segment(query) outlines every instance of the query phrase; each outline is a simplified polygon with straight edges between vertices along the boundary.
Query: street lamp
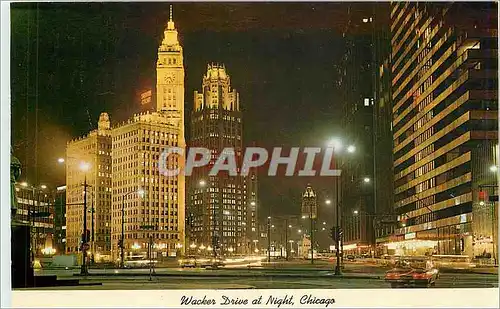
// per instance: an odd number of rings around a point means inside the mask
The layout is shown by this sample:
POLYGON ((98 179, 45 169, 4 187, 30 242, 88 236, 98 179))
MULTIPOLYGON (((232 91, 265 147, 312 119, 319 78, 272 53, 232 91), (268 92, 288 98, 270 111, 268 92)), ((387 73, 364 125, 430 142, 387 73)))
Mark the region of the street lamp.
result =
POLYGON ((363 183, 369 183, 371 181, 369 177, 364 177, 363 181, 365 182, 363 183))
POLYGON ((327 144, 327 146, 334 149, 334 151, 341 151, 343 147, 342 142, 340 139, 336 138, 332 138, 327 144))
POLYGON ((270 263, 270 257, 271 239, 271 216, 268 216, 267 228, 268 248, 267 247, 268 255, 268 263, 270 263))
POLYGON ((58 163, 64 163, 65 161, 65 159, 61 157, 62 158, 58 158, 58 163))
POLYGON ((120 268, 124 268, 124 247, 125 232, 124 234, 125 228, 124 222, 125 216, 125 198, 130 195, 136 193, 140 196, 142 197, 145 193, 143 189, 140 189, 136 191, 132 191, 125 193, 122 197, 122 201, 121 222, 121 230, 120 251, 120 268))
POLYGON ((356 215, 360 212, 358 210, 354 210, 353 213, 355 215, 356 215))
MULTIPOLYGON (((340 226, 341 222, 340 221, 340 201, 339 197, 340 189, 340 182, 338 177, 335 178, 336 196, 336 227, 337 231, 336 241, 336 258, 337 262, 335 268, 335 275, 341 275, 340 262, 341 257, 340 256, 340 226)), ((329 148, 333 148, 333 152, 341 151, 343 146, 341 140, 337 138, 334 138, 329 141, 328 146, 329 148)), ((347 148, 347 152, 352 153, 355 151, 355 146, 349 145, 347 148)), ((335 165, 337 169, 337 161, 334 156, 335 161, 335 165)))
POLYGON ((255 206, 256 204, 256 202, 255 201, 251 201, 250 204, 251 206, 255 206))
POLYGON ((489 168, 491 172, 496 172, 498 169, 499 168, 495 165, 491 165, 493 166, 489 166, 491 167, 489 168))
POLYGON ((84 172, 84 192, 83 215, 83 223, 82 246, 82 258, 81 275, 88 275, 87 262, 87 248, 88 244, 87 233, 87 186, 88 188, 87 179, 87 172, 90 168, 90 164, 86 162, 82 161, 80 164, 80 170, 84 172))
POLYGON ((331 200, 329 199, 328 198, 325 202, 326 205, 330 205, 331 204, 331 200))

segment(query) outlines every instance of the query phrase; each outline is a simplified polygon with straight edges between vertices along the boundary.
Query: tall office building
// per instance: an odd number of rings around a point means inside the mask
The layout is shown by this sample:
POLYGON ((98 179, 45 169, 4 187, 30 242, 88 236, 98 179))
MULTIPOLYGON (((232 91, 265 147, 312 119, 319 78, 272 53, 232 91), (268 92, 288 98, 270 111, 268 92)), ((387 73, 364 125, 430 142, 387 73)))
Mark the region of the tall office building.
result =
POLYGON ((231 176, 226 171, 210 177, 209 172, 219 156, 224 151, 230 151, 234 153, 237 165, 241 165, 242 149, 242 115, 238 93, 231 88, 230 77, 223 65, 208 65, 207 71, 203 78, 202 85, 202 92, 194 91, 194 107, 191 117, 191 147, 202 147, 210 149, 212 157, 208 165, 194 170, 190 180, 190 188, 189 211, 191 220, 190 225, 190 244, 196 252, 202 253, 199 248, 205 248, 210 255, 215 247, 220 254, 244 253, 249 252, 253 248, 251 231, 257 232, 256 196, 248 198, 248 190, 250 186, 256 191, 255 182, 257 178, 245 180, 243 176, 231 176))
POLYGON ((430 3, 394 2, 391 6, 392 83, 393 117, 392 125, 394 144, 394 178, 395 210, 398 214, 401 224, 387 245, 391 253, 402 254, 465 254, 473 257, 483 255, 495 255, 496 231, 494 227, 497 214, 497 204, 484 199, 484 192, 488 191, 492 196, 497 185, 495 150, 498 145, 498 62, 497 3, 430 3))
POLYGON ((110 223, 111 215, 110 211, 111 203, 111 137, 110 120, 107 113, 101 113, 97 129, 92 131, 87 135, 71 141, 67 144, 66 153, 66 239, 66 253, 70 254, 80 252, 83 231, 84 191, 83 185, 85 181, 88 185, 86 202, 87 206, 87 229, 91 235, 89 242, 91 253, 103 259, 109 260, 111 247, 110 233, 111 229, 110 223))
MULTIPOLYGON (((159 169, 162 152, 169 147, 178 147, 185 150, 184 123, 184 72, 182 47, 179 42, 171 11, 170 16, 161 44, 158 49, 156 95, 156 111, 135 115, 126 122, 118 125, 112 129, 112 158, 113 162, 112 181, 113 194, 112 205, 112 254, 115 261, 120 259, 122 231, 124 235, 124 260, 151 257, 156 259, 183 254, 185 247, 185 178, 183 172, 172 176, 162 174, 159 169)), ((171 170, 178 168, 183 169, 184 156, 169 155, 161 165, 171 170)))
POLYGON ((353 154, 345 152, 339 155, 339 162, 342 170, 340 204, 341 227, 343 228, 343 244, 356 253, 365 253, 370 251, 370 246, 373 242, 373 216, 374 212, 373 167, 373 121, 374 89, 372 72, 374 68, 373 42, 374 20, 370 4, 364 10, 365 15, 352 14, 352 4, 347 8, 348 22, 343 33, 345 44, 343 56, 340 62, 338 86, 342 94, 342 113, 341 124, 343 129, 342 138, 344 142, 355 145, 357 151, 353 154))
MULTIPOLYGON (((394 212, 393 189, 394 182, 392 177, 386 177, 393 174, 393 161, 392 106, 392 101, 391 86, 392 80, 391 76, 392 70, 390 53, 391 49, 391 35, 389 26, 390 14, 390 3, 379 3, 376 5, 383 5, 384 9, 373 13, 374 26, 372 51, 374 59, 373 69, 372 67, 374 97, 373 116, 373 129, 374 175, 373 179, 375 208, 374 206, 375 215, 373 223, 375 236, 375 243, 378 244, 388 240, 396 225, 396 216, 394 212)), ((385 246, 375 246, 375 255, 379 256, 386 253, 385 246)))

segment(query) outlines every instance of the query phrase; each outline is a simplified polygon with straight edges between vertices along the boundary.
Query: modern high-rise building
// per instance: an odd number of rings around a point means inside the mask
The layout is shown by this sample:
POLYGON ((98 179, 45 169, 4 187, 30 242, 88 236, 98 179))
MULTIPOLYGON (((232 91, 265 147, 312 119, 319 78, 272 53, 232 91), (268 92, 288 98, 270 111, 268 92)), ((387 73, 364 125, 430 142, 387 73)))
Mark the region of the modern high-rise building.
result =
POLYGON ((89 243, 91 247, 89 252, 98 260, 102 259, 109 260, 111 248, 111 226, 110 222, 111 218, 111 148, 111 137, 110 120, 107 113, 101 113, 98 124, 98 128, 92 131, 86 136, 68 142, 66 150, 66 245, 66 253, 73 254, 81 251, 82 237, 84 230, 84 181, 88 186, 86 191, 87 223, 87 229, 90 236, 89 243))
POLYGON ((209 164, 195 169, 190 179, 190 197, 189 201, 190 231, 190 245, 197 254, 200 247, 205 248, 207 254, 217 253, 226 254, 247 253, 253 250, 252 238, 257 236, 258 229, 257 222, 257 206, 256 175, 252 173, 248 179, 239 175, 233 176, 226 172, 222 172, 215 175, 209 175, 210 170, 219 156, 223 151, 232 152, 236 158, 237 165, 241 166, 242 152, 242 115, 238 92, 231 88, 230 77, 223 65, 208 65, 207 71, 203 78, 201 92, 195 91, 194 96, 194 107, 191 117, 191 147, 203 147, 211 150, 211 158, 209 164), (248 196, 250 187, 255 195, 248 196))
POLYGON ((374 93, 373 76, 374 62, 373 45, 374 17, 371 9, 366 9, 364 16, 352 13, 352 5, 348 5, 347 10, 348 22, 343 33, 345 44, 343 55, 339 65, 339 75, 338 86, 342 94, 341 100, 342 108, 341 122, 343 143, 355 145, 356 149, 354 153, 343 152, 338 155, 338 161, 342 171, 341 182, 340 207, 341 226, 343 230, 342 244, 356 253, 365 253, 370 251, 370 247, 373 243, 373 216, 375 211, 373 177, 374 173, 373 140, 373 117, 374 93))
POLYGON ((171 12, 162 42, 158 49, 158 58, 156 68, 156 111, 135 115, 126 122, 118 125, 112 129, 112 186, 113 190, 111 230, 112 238, 112 255, 115 262, 121 257, 121 242, 123 234, 124 260, 152 257, 156 259, 183 254, 185 247, 185 179, 183 171, 177 175, 163 175, 160 166, 173 170, 178 169, 183 170, 184 156, 170 155, 165 159, 161 154, 169 147, 185 148, 184 125, 184 72, 182 47, 178 39, 178 34, 173 21, 171 12))
MULTIPOLYGON (((373 133, 374 175, 373 179, 375 208, 374 206, 374 219, 373 224, 375 236, 375 243, 382 243, 388 239, 394 230, 397 223, 396 216, 394 212, 393 190, 394 180, 386 175, 393 175, 393 152, 392 115, 391 72, 391 59, 390 55, 391 47, 391 35, 389 26, 390 14, 390 7, 389 3, 384 3, 384 9, 373 13, 373 30, 372 51, 374 62, 372 69, 374 97, 373 116, 373 133)), ((386 253, 385 247, 383 246, 375 246, 375 255, 379 256, 386 253)), ((378 6, 383 3, 377 3, 378 6)))
POLYGON ((437 3, 395 2, 391 5, 392 118, 392 128, 394 144, 394 207, 401 224, 396 230, 391 241, 387 245, 391 254, 459 254, 472 256, 495 256, 497 203, 485 200, 485 193, 495 194, 497 185, 498 162, 494 153, 498 146, 498 8, 497 3, 437 3))

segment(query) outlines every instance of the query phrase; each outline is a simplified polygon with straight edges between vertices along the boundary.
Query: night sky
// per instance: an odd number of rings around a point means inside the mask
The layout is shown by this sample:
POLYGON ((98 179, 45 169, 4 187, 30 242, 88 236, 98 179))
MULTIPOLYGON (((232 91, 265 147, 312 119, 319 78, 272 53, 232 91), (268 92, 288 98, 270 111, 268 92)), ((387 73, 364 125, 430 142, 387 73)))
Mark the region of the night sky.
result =
MULTIPOLYGON (((57 165, 57 157, 64 156, 66 142, 95 128, 99 114, 104 111, 109 113, 112 122, 122 121, 132 114, 141 110, 137 95, 143 90, 154 87, 157 50, 169 15, 169 3, 99 3, 83 4, 61 3, 17 3, 12 5, 11 16, 12 144, 14 153, 23 163, 23 180, 48 184, 53 187, 64 183, 64 167, 57 165)), ((347 22, 347 3, 174 3, 174 19, 184 51, 186 77, 185 84, 186 124, 193 102, 193 91, 200 90, 203 75, 209 62, 224 63, 231 78, 232 87, 239 91, 244 113, 244 143, 267 146, 322 146, 328 137, 339 134, 337 123, 339 116, 339 90, 335 88, 336 70, 343 48, 342 32, 347 22)), ((260 202, 265 210, 271 205, 274 213, 298 213, 300 206, 300 194, 309 181, 322 197, 329 196, 333 182, 331 178, 309 179, 302 177, 272 178, 261 176, 260 181, 260 202)), ((355 18, 366 17, 366 2, 353 5, 352 13, 355 18)))

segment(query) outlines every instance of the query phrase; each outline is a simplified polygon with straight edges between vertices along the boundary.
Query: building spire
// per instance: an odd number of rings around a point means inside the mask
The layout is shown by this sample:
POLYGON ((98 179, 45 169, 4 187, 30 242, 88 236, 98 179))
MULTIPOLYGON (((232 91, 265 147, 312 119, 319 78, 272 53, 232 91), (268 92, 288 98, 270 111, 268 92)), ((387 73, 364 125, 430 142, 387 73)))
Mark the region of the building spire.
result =
POLYGON ((170 5, 169 14, 169 20, 167 24, 167 30, 175 30, 175 26, 173 20, 173 7, 174 6, 170 5))

